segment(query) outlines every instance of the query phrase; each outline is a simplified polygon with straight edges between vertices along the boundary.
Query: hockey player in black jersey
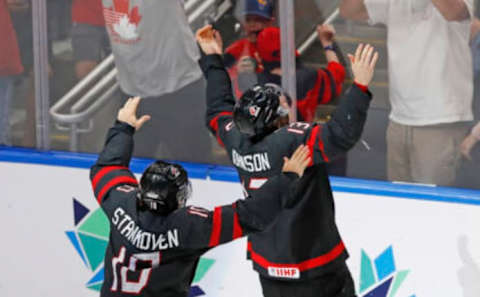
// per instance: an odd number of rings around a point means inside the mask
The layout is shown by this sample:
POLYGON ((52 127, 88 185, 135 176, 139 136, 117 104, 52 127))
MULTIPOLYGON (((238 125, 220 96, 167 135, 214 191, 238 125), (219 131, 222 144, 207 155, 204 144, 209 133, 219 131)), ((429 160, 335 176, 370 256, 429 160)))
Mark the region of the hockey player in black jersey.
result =
POLYGON ((281 174, 270 180, 262 189, 255 193, 255 197, 239 200, 230 205, 220 206, 211 211, 185 204, 191 193, 191 186, 186 172, 180 165, 157 161, 148 167, 143 174, 139 184, 128 167, 133 152, 133 133, 149 120, 149 116, 136 117, 136 112, 140 99, 134 98, 128 100, 118 114, 117 122, 108 132, 105 146, 96 163, 91 169, 90 176, 95 197, 110 221, 110 235, 105 257, 105 273, 101 293, 102 297, 127 296, 166 297, 187 297, 200 255, 212 248, 251 233, 263 230, 284 207, 291 207, 297 203, 295 196, 284 194, 295 190, 296 181, 310 162, 306 146, 300 146, 290 159, 286 158, 281 174))
POLYGON ((207 80, 207 109, 206 120, 209 128, 226 150, 239 175, 246 192, 250 195, 257 193, 260 186, 280 172, 282 165, 282 156, 292 153, 298 145, 305 144, 309 149, 312 161, 299 183, 299 191, 292 194, 302 196, 300 202, 293 208, 281 213, 274 224, 261 233, 250 235, 248 239, 247 256, 253 263, 253 267, 259 274, 264 297, 350 297, 355 295, 354 285, 346 263, 348 254, 335 223, 334 201, 325 165, 337 156, 346 153, 360 139, 372 95, 367 88, 372 78, 378 55, 370 45, 359 45, 354 55, 349 55, 355 82, 342 98, 330 121, 324 124, 296 122, 288 124, 289 109, 287 96, 279 86, 268 84, 255 86, 246 92, 237 103, 232 93, 230 80, 222 60, 222 43, 220 34, 208 25, 197 31, 196 38, 204 54, 199 62, 207 80))

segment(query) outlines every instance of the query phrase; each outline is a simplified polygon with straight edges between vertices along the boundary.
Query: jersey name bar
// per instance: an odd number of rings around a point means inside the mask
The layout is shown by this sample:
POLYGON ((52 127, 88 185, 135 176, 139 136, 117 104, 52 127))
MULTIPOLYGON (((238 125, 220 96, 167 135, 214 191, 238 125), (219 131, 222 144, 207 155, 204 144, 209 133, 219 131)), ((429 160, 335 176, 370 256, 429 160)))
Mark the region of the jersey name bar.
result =
POLYGON ((253 154, 241 155, 234 149, 232 149, 232 162, 235 166, 240 168, 248 172, 258 172, 267 171, 271 169, 269 159, 267 153, 257 153, 253 154))
POLYGON ((123 208, 119 207, 113 213, 112 222, 122 236, 126 238, 130 243, 139 249, 144 250, 150 250, 154 251, 159 250, 164 250, 179 246, 179 238, 177 229, 169 230, 163 234, 157 234, 146 231, 139 228, 131 217, 127 214, 123 208))

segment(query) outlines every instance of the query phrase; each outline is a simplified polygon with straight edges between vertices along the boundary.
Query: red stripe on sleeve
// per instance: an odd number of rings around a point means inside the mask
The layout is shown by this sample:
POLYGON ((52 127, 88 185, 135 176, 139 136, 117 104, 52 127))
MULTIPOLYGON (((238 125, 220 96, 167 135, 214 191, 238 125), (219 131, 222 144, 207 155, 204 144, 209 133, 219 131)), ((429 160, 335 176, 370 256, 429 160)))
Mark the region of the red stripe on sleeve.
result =
POLYGON ((97 196, 97 199, 98 203, 101 203, 105 194, 111 189, 116 186, 120 184, 130 184, 137 185, 138 181, 134 178, 130 176, 119 176, 111 180, 104 186, 102 188, 97 196))
POLYGON ((97 172, 92 180, 92 186, 94 191, 99 181, 107 174, 115 170, 128 170, 128 168, 124 166, 106 166, 97 172))
POLYGON ((307 142, 307 145, 309 149, 310 153, 311 160, 309 166, 312 166, 313 164, 314 148, 315 140, 316 140, 319 129, 319 126, 315 126, 312 130, 309 138, 307 142))
POLYGON ((365 93, 369 92, 368 91, 368 85, 363 85, 356 82, 353 83, 359 88, 359 89, 365 93))
POLYGON ((218 128, 218 121, 219 117, 224 116, 232 115, 232 112, 221 112, 213 118, 209 123, 209 125, 217 134, 218 128))
POLYGON ((243 231, 241 226, 240 226, 238 218, 238 214, 236 211, 236 204, 233 204, 234 213, 233 222, 233 239, 235 239, 240 237, 243 235, 243 231))
POLYGON ((222 208, 217 206, 214 210, 212 228, 212 230, 210 238, 209 247, 213 247, 218 245, 220 241, 220 236, 222 220, 222 208))
MULTIPOLYGON (((324 145, 324 144, 321 138, 321 132, 319 129, 318 141, 319 145, 319 149, 325 162, 329 162, 330 161, 328 157, 325 152, 324 145)), ((319 127, 318 125, 317 127, 319 127)))

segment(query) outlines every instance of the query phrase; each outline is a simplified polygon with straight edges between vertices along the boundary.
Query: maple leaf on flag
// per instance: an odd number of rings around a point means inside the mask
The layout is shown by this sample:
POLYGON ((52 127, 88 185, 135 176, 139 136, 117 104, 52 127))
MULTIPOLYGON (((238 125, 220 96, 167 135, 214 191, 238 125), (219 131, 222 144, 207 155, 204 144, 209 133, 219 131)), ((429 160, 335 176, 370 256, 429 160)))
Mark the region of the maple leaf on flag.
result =
POLYGON ((115 11, 119 13, 121 13, 127 15, 129 14, 129 0, 113 0, 113 6, 115 11))
POLYGON ((133 8, 129 15, 129 18, 131 23, 136 25, 137 27, 140 22, 142 18, 140 14, 139 13, 138 6, 133 8))
POLYGON ((125 15, 121 18, 120 18, 119 22, 114 24, 113 27, 114 31, 125 40, 133 40, 138 38, 138 34, 136 31, 137 28, 136 25, 131 23, 127 15, 125 15))

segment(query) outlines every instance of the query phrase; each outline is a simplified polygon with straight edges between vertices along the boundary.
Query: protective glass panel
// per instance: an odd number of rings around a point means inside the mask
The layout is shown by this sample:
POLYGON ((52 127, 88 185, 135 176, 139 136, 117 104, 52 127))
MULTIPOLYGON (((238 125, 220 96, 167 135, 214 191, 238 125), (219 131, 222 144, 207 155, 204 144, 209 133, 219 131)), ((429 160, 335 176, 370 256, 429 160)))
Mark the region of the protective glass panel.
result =
POLYGON ((2 0, 0 3, 0 28, 2 31, 2 40, 0 48, 0 145, 34 147, 35 145, 35 98, 33 74, 33 44, 31 3, 27 0, 20 0, 10 1, 2 0))
MULTIPOLYGON (((279 41, 279 28, 278 4, 267 1, 158 1, 146 3, 142 1, 90 0, 58 1, 50 0, 48 4, 48 41, 51 114, 51 145, 53 149, 97 153, 103 145, 105 134, 114 121, 118 110, 129 96, 144 96, 139 112, 151 114, 153 119, 136 134, 135 156, 205 163, 230 164, 227 154, 207 128, 205 113, 206 84, 197 63, 200 53, 194 41, 195 30, 210 22, 222 34, 224 49, 224 61, 231 79, 232 91, 237 101, 246 90, 259 83, 274 82, 281 85, 280 49, 286 46, 279 41)), ((373 98, 362 137, 346 156, 329 164, 331 175, 476 188, 480 187, 476 173, 480 160, 478 116, 480 112, 478 100, 480 76, 480 41, 478 11, 472 0, 464 0, 465 5, 458 8, 437 6, 429 1, 395 1, 399 7, 376 5, 368 0, 366 6, 355 7, 348 1, 312 1, 295 1, 295 42, 297 50, 296 73, 297 117, 303 121, 327 122, 338 105, 340 96, 354 82, 346 54, 354 52, 359 43, 373 44, 380 55, 373 80, 369 87, 373 98), (334 41, 330 48, 331 29, 318 30, 317 25, 327 22, 335 28, 334 41), (313 104, 304 104, 310 96, 313 104)), ((35 140, 32 24, 30 0, 9 0, 11 23, 19 47, 5 55, 11 63, 18 54, 23 68, 3 72, 1 81, 2 99, 2 120, 9 122, 5 131, 10 131, 10 139, 1 142, 22 146, 35 146, 35 140)))

